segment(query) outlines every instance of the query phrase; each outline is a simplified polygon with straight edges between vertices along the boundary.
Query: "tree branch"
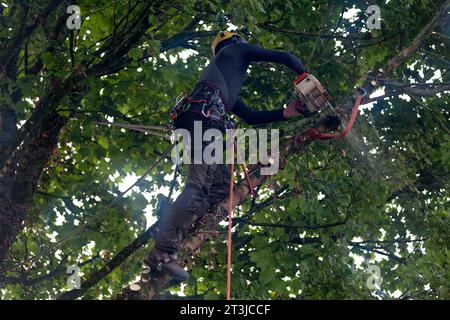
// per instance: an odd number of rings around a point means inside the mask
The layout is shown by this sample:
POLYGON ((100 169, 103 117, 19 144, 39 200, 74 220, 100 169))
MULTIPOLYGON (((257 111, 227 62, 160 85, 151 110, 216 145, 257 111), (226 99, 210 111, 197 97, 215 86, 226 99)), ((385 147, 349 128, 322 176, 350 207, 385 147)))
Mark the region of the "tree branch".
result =
MULTIPOLYGON (((18 34, 13 38, 7 42, 5 46, 6 48, 2 51, 4 55, 0 54, 0 74, 5 71, 5 70, 13 58, 21 48, 23 41, 33 33, 42 22, 46 20, 51 13, 65 1, 63 0, 57 0, 53 1, 50 1, 48 5, 43 9, 40 15, 36 17, 32 24, 28 26, 23 22, 20 29, 18 34)), ((24 18, 28 18, 29 9, 29 5, 27 5, 24 14, 24 18)))
POLYGON ((422 44, 427 39, 427 35, 438 25, 442 22, 443 18, 448 15, 449 5, 450 7, 450 0, 445 1, 445 2, 427 25, 425 25, 409 46, 405 48, 396 56, 389 60, 384 70, 385 73, 390 73, 395 69, 403 62, 408 59, 417 52, 422 44))
POLYGON ((321 225, 295 225, 279 223, 259 223, 248 220, 250 219, 240 218, 234 218, 233 221, 240 223, 244 223, 249 225, 256 226, 269 227, 276 228, 297 229, 311 230, 324 229, 335 227, 342 225, 344 225, 347 221, 347 219, 344 220, 339 222, 321 225))
POLYGON ((312 38, 325 38, 353 40, 371 40, 373 39, 370 33, 368 33, 364 36, 346 36, 341 34, 337 34, 334 32, 330 34, 323 34, 319 32, 309 32, 292 30, 275 27, 269 24, 258 24, 258 26, 264 29, 271 31, 284 33, 307 37, 312 38))
POLYGON ((150 227, 143 233, 137 237, 134 241, 124 248, 119 252, 107 263, 103 267, 97 271, 91 274, 87 280, 83 282, 80 289, 74 289, 66 292, 60 295, 56 300, 72 300, 77 298, 83 295, 89 289, 94 286, 112 272, 115 268, 119 266, 130 256, 138 250, 148 242, 154 235, 157 225, 155 224, 150 227))

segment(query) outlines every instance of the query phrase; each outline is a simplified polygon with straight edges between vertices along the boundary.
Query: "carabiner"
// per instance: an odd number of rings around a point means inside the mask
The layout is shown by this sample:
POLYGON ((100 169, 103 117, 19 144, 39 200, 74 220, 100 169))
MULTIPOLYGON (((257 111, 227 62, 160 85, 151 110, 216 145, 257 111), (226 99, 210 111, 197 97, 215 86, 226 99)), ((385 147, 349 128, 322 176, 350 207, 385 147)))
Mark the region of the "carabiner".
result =
POLYGON ((188 111, 190 107, 190 103, 184 103, 182 109, 183 112, 187 111, 187 109, 188 111))
POLYGON ((203 113, 201 114, 207 118, 209 118, 209 114, 205 114, 205 106, 208 104, 204 103, 202 107, 201 113, 203 113))
POLYGON ((178 105, 180 102, 181 101, 186 98, 187 94, 185 91, 183 91, 176 97, 175 104, 176 105, 178 105))

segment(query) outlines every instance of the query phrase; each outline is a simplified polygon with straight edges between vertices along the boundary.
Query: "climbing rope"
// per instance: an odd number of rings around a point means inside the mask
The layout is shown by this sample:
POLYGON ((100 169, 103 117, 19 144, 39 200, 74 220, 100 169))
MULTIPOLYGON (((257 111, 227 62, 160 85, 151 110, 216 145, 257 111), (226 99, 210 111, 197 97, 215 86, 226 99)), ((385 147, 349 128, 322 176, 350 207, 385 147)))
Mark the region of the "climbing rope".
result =
POLYGON ((167 131, 168 129, 164 127, 160 126, 153 126, 143 125, 129 124, 113 122, 94 122, 95 124, 104 125, 109 125, 118 127, 131 130, 147 133, 157 136, 164 137, 162 138, 170 139, 171 135, 166 133, 166 134, 157 131, 167 131))
MULTIPOLYGON (((234 172, 234 157, 233 155, 230 171, 231 171, 230 178, 229 204, 228 209, 228 229, 227 252, 227 291, 226 296, 227 294, 227 300, 231 300, 231 259, 232 249, 231 251, 232 243, 232 214, 233 206, 234 172)), ((234 149, 236 153, 236 142, 234 141, 234 149)), ((234 132, 231 138, 234 140, 234 132)))

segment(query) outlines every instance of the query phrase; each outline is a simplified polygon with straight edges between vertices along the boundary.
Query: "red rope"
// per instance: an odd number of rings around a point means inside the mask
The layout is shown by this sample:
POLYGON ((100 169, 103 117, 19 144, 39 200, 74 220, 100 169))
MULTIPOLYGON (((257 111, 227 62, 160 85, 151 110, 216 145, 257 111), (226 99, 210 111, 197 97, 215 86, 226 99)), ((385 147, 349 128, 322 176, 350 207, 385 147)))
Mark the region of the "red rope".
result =
MULTIPOLYGON (((232 217, 233 199, 234 177, 234 157, 233 155, 230 171, 231 171, 230 182, 229 202, 228 213, 228 236, 227 245, 228 249, 227 256, 227 300, 231 299, 230 291, 231 293, 231 247, 232 237, 231 239, 232 232, 231 234, 232 228, 232 217)), ((236 150, 236 143, 234 143, 235 147, 236 150)))

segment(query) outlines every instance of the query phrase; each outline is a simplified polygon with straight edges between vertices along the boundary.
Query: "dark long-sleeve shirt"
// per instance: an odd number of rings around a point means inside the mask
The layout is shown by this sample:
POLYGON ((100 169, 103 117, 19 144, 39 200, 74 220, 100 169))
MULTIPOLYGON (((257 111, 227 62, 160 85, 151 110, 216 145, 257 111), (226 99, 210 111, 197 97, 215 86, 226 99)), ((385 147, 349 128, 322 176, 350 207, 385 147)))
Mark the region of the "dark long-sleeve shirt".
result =
POLYGON ((283 120, 283 113, 282 109, 267 111, 257 111, 253 110, 240 100, 238 98, 239 93, 246 76, 249 65, 253 62, 271 62, 285 65, 297 74, 301 74, 305 69, 301 61, 294 55, 288 52, 275 50, 266 49, 246 43, 238 43, 227 46, 221 50, 204 71, 198 82, 206 81, 214 84, 220 89, 228 112, 232 112, 249 124, 259 124, 283 120))
POLYGON ((282 121, 284 118, 283 113, 283 109, 268 110, 260 111, 255 110, 246 105, 241 99, 237 99, 231 111, 232 113, 236 114, 239 118, 243 119, 246 123, 252 125, 268 123, 279 121, 282 121))

